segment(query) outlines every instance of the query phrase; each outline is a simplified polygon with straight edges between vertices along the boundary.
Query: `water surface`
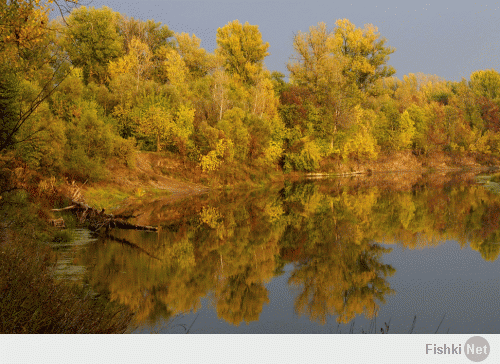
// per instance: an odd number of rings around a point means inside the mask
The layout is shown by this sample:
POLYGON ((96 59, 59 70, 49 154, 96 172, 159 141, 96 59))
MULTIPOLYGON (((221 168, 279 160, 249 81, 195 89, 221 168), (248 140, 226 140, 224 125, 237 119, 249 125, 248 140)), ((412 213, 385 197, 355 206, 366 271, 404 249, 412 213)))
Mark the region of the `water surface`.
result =
POLYGON ((192 197, 173 205, 155 201, 128 211, 135 215, 134 223, 162 226, 159 233, 115 230, 75 251, 73 263, 86 267, 83 280, 94 290, 137 311, 136 333, 319 333, 378 332, 389 329, 389 333, 499 333, 500 265, 498 258, 500 250, 500 196, 479 184, 474 175, 430 176, 391 175, 360 179, 329 180, 294 183, 263 191, 239 191, 192 197))

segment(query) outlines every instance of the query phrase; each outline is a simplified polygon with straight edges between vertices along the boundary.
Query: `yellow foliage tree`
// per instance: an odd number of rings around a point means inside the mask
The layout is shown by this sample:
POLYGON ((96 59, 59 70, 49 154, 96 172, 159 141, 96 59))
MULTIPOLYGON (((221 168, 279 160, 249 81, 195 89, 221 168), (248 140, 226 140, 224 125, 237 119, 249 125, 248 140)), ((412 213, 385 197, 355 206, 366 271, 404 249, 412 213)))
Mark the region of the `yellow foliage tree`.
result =
POLYGON ((229 73, 238 75, 244 83, 251 83, 255 81, 255 77, 260 73, 263 67, 263 60, 268 54, 267 50, 269 46, 267 42, 263 43, 261 34, 256 25, 251 25, 247 22, 243 25, 237 20, 227 23, 229 24, 217 30, 217 37, 216 39, 218 47, 215 52, 225 59, 225 68, 229 73))
POLYGON ((22 1, 9 2, 3 1, 0 5, 0 19, 2 19, 0 26, 0 50, 3 60, 18 63, 21 50, 31 49, 44 40, 47 33, 48 17, 51 1, 29 0, 20 0, 22 1))
POLYGON ((377 28, 371 24, 366 24, 364 28, 357 28, 347 19, 339 19, 336 23, 335 35, 338 52, 345 58, 347 62, 343 69, 343 74, 355 83, 363 90, 365 90, 374 83, 377 79, 392 76, 395 72, 394 68, 390 66, 385 66, 390 56, 395 50, 394 48, 385 46, 386 39, 380 36, 377 28))
POLYGON ((166 108, 158 104, 152 104, 139 113, 138 122, 138 132, 148 135, 153 135, 156 140, 157 153, 162 150, 162 140, 167 137, 172 126, 173 122, 172 116, 166 108))
POLYGON ((404 149, 411 148, 415 131, 414 122, 411 118, 407 110, 405 110, 401 116, 400 122, 399 139, 399 148, 404 149))
POLYGON ((204 49, 200 47, 200 39, 193 34, 191 37, 186 33, 175 33, 175 39, 177 43, 177 51, 182 58, 185 65, 193 77, 201 77, 205 76, 211 66, 210 61, 210 57, 204 49))
POLYGON ((375 116, 372 110, 364 110, 359 106, 354 107, 354 116, 357 124, 353 127, 353 133, 347 140, 343 146, 342 153, 343 158, 353 157, 357 159, 365 158, 374 159, 378 154, 376 140, 372 132, 373 124, 375 116))
POLYGON ((137 83, 137 90, 141 81, 149 76, 152 70, 153 64, 151 60, 153 55, 146 43, 144 43, 138 38, 135 37, 131 39, 129 51, 126 55, 116 60, 109 63, 108 70, 111 78, 115 78, 119 75, 129 73, 135 76, 137 83))

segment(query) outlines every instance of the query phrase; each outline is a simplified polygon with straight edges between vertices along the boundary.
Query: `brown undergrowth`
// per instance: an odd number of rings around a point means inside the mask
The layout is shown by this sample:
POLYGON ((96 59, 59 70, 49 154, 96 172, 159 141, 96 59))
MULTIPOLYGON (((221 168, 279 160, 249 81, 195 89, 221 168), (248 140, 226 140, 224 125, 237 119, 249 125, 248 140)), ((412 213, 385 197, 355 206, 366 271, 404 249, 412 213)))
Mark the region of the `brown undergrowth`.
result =
POLYGON ((101 297, 96 297, 84 288, 70 285, 66 282, 55 280, 52 271, 54 261, 52 252, 48 247, 43 247, 38 243, 28 241, 14 233, 8 241, 3 240, 0 249, 0 333, 21 334, 68 333, 72 334, 85 333, 125 333, 132 319, 132 313, 126 309, 108 301, 101 297))
MULTIPOLYGON (((88 288, 76 286, 67 282, 56 279, 54 275, 56 255, 46 243, 56 238, 61 230, 50 226, 48 222, 53 216, 47 206, 55 202, 56 188, 51 185, 51 181, 42 180, 28 188, 22 188, 11 180, 11 188, 3 189, 0 201, 0 333, 114 333, 122 333, 126 331, 132 319, 133 313, 121 306, 109 302, 106 298, 93 295, 88 288)), ((16 178, 22 177, 20 172, 16 178)))

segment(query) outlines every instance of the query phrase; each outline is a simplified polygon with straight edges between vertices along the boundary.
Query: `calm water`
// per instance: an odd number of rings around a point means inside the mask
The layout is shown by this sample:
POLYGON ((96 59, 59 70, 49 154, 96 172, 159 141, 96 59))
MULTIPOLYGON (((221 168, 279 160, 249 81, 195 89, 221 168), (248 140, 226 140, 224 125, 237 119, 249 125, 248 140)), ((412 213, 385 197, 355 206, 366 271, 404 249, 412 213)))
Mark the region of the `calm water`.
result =
POLYGON ((127 305, 137 312, 136 333, 341 333, 378 332, 388 324, 390 333, 500 333, 500 261, 500 196, 492 192, 471 175, 421 177, 405 175, 389 175, 360 179, 328 180, 286 184, 284 188, 247 192, 213 193, 169 205, 157 201, 133 209, 135 223, 161 226, 160 233, 112 230, 111 237, 100 237, 70 251, 72 265, 83 267, 82 278, 94 291, 127 305))

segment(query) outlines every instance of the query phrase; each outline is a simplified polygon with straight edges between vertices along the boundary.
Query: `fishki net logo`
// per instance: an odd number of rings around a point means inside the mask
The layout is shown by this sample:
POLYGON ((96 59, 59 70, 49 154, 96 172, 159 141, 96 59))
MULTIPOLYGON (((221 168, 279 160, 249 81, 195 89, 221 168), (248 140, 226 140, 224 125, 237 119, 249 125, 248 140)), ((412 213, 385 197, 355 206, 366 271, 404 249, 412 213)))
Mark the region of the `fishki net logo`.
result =
POLYGON ((480 336, 475 336, 468 339, 465 345, 459 344, 453 344, 449 345, 445 344, 441 346, 437 344, 426 344, 426 355, 460 355, 465 354, 468 359, 474 362, 479 362, 485 360, 489 356, 490 352, 490 346, 487 340, 480 336))

